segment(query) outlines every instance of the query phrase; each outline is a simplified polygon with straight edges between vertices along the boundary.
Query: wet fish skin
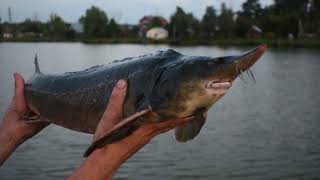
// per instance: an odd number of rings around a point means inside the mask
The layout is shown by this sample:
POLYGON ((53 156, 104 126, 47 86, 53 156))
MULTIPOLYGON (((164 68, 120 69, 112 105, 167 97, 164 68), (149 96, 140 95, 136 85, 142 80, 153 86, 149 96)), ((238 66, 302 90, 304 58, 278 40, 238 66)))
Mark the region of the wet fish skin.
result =
MULTIPOLYGON (((151 122, 159 122, 170 118, 191 116, 202 109, 208 110, 219 99, 210 95, 206 86, 207 83, 218 82, 232 82, 243 72, 247 70, 258 60, 265 50, 266 46, 262 45, 247 53, 236 56, 229 56, 214 58, 202 56, 186 56, 172 50, 162 51, 133 58, 128 58, 101 66, 95 66, 85 70, 76 72, 70 72, 58 75, 53 75, 43 74, 39 69, 36 61, 36 72, 26 84, 25 92, 28 104, 33 111, 55 124, 74 130, 87 133, 94 133, 96 127, 107 105, 114 86, 119 79, 125 79, 128 83, 128 90, 124 108, 124 116, 126 117, 140 110, 152 107, 152 112, 129 126, 120 130, 118 133, 111 138, 110 142, 118 140, 128 135, 146 121, 151 122)), ((199 125, 194 125, 195 129, 187 130, 185 137, 180 137, 182 141, 188 140, 194 138, 199 132, 203 124, 201 121, 199 125)))
POLYGON ((30 107, 51 122, 64 127, 78 131, 90 133, 94 133, 96 127, 105 109, 114 86, 119 79, 124 79, 128 81, 128 88, 127 97, 125 103, 125 110, 124 115, 129 116, 138 110, 138 108, 142 109, 147 106, 146 98, 151 92, 154 84, 164 68, 160 64, 165 64, 180 54, 173 51, 165 51, 138 57, 139 58, 127 58, 123 60, 113 62, 103 66, 95 66, 83 71, 65 73, 60 75, 47 75, 37 71, 26 84, 26 96, 30 107))

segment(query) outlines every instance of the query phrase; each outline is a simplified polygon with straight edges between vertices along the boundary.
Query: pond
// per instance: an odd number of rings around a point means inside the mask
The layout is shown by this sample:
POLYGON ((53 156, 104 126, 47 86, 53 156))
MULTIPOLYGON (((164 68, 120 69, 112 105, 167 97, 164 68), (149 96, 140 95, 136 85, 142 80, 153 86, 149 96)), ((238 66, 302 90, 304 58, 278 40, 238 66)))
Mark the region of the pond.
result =
MULTIPOLYGON (((311 179, 320 178, 320 61, 320 51, 301 49, 268 49, 262 58, 251 70, 255 73, 256 83, 250 83, 246 84, 238 79, 224 97, 210 109, 207 121, 199 135, 192 141, 185 143, 177 143, 170 132, 158 136, 131 158, 118 170, 115 179, 239 179, 311 179)), ((13 72, 19 72, 27 79, 34 73, 33 59, 37 52, 40 66, 44 73, 60 73, 81 70, 95 65, 104 64, 114 60, 172 48, 181 53, 191 55, 218 56, 237 54, 250 49, 251 47, 233 48, 226 48, 202 46, 188 47, 170 47, 166 45, 131 45, 127 44, 111 45, 88 45, 80 43, 0 43, 0 117, 2 118, 13 95, 13 72)), ((83 161, 82 155, 91 142, 91 135, 75 132, 55 125, 51 125, 33 138, 20 146, 0 170, 0 179, 63 179, 72 173, 83 161)))

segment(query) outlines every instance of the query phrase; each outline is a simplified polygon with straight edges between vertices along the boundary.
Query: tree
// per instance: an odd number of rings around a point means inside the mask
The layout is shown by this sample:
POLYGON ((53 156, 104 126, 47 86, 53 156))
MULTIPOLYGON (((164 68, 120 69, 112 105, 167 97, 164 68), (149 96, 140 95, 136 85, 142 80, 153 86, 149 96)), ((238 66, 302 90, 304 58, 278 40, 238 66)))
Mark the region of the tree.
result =
POLYGON ((21 26, 20 30, 25 33, 26 32, 43 33, 45 31, 45 27, 44 26, 40 21, 34 21, 28 18, 23 22, 22 22, 20 26, 21 26))
POLYGON ((187 36, 188 32, 187 33, 188 23, 186 19, 186 14, 182 8, 177 6, 175 14, 171 16, 170 21, 171 22, 170 25, 171 25, 170 27, 172 36, 179 39, 184 37, 187 36))
POLYGON ((194 37, 198 36, 201 30, 201 25, 199 24, 201 24, 198 19, 194 17, 192 13, 188 13, 187 15, 188 29, 187 29, 189 37, 194 37))
POLYGON ((310 4, 307 6, 309 7, 308 12, 308 23, 309 27, 308 28, 310 32, 318 33, 320 38, 320 1, 318 0, 312 0, 314 1, 309 1, 310 4))
POLYGON ((222 3, 221 6, 221 13, 219 17, 219 22, 220 34, 225 37, 228 38, 229 38, 233 35, 235 28, 235 23, 233 18, 234 16, 234 14, 231 9, 228 9, 225 4, 226 3, 222 3))
POLYGON ((261 5, 260 4, 258 0, 248 0, 242 4, 242 9, 244 10, 240 13, 239 13, 240 15, 250 19, 253 20, 257 18, 261 15, 262 11, 261 5))
POLYGON ((170 30, 171 36, 175 38, 182 39, 190 37, 197 34, 197 31, 199 23, 197 20, 191 13, 187 14, 184 11, 181 7, 177 7, 176 10, 176 12, 171 16, 170 21, 170 30))
POLYGON ((254 25, 259 25, 260 27, 260 22, 259 18, 262 16, 263 10, 258 0, 248 0, 242 4, 242 11, 238 12, 238 16, 236 20, 236 35, 242 37, 246 37, 247 33, 253 24, 254 25))
POLYGON ((51 36, 58 37, 65 37, 68 32, 70 29, 70 25, 64 22, 64 21, 61 17, 56 14, 51 14, 50 17, 50 19, 48 23, 48 32, 51 36))
POLYGON ((0 40, 2 37, 3 29, 2 24, 2 20, 0 16, 0 40))
POLYGON ((204 15, 201 22, 202 24, 202 31, 206 37, 209 37, 214 35, 217 24, 217 18, 216 11, 213 6, 208 6, 204 15))
POLYGON ((246 36, 252 25, 252 21, 248 18, 244 16, 240 15, 239 15, 236 20, 236 29, 235 27, 236 35, 239 37, 246 37, 246 36))
POLYGON ((118 37, 120 35, 121 31, 119 26, 113 18, 112 18, 109 23, 107 30, 109 36, 112 37, 118 37))
MULTIPOLYGON (((300 13, 298 14, 303 14, 303 12, 306 12, 308 3, 309 3, 309 0, 274 0, 274 7, 276 11, 277 14, 287 14, 288 12, 292 12, 294 11, 300 13)), ((318 0, 314 0, 316 1, 318 0)))
POLYGON ((79 21, 83 24, 84 28, 84 31, 87 36, 98 37, 104 37, 106 34, 106 30, 108 23, 108 19, 107 15, 104 11, 99 9, 98 7, 93 6, 89 9, 87 9, 85 15, 81 17, 79 21))

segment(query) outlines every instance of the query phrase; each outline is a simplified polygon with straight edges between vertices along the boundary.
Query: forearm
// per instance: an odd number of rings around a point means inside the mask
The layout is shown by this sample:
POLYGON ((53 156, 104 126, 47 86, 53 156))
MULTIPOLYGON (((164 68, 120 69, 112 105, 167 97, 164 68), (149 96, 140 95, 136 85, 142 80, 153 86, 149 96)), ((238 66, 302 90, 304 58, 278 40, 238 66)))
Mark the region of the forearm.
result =
POLYGON ((134 132, 131 136, 123 140, 119 143, 107 145, 100 149, 95 150, 85 161, 82 166, 78 169, 76 171, 73 175, 69 177, 70 180, 73 179, 111 179, 117 170, 122 164, 152 139, 153 135, 145 131, 141 131, 137 130, 139 131, 134 132))
POLYGON ((3 120, 0 125, 0 166, 4 165, 3 164, 8 158, 16 149, 22 142, 19 138, 12 133, 8 132, 9 131, 5 129, 5 123, 8 123, 4 120, 3 120))
POLYGON ((14 138, 11 137, 6 135, 0 135, 0 166, 4 165, 3 164, 7 159, 15 150, 15 149, 20 145, 15 142, 14 138))

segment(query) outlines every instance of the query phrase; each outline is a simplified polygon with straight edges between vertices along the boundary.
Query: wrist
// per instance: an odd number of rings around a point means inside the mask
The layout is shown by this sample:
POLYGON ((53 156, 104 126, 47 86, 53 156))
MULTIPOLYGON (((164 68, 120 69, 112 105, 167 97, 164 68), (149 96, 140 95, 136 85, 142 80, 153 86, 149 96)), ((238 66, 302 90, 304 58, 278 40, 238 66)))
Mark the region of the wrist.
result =
POLYGON ((9 114, 6 116, 5 117, 0 125, 0 136, 2 139, 2 141, 6 141, 6 143, 15 144, 19 145, 22 141, 23 142, 24 137, 23 132, 18 129, 16 125, 12 125, 14 124, 8 120, 11 118, 12 119, 10 116, 10 114, 9 114))
POLYGON ((6 159, 10 156, 21 143, 21 141, 18 141, 18 139, 10 133, 4 130, 0 126, 0 166, 4 163, 6 159))

